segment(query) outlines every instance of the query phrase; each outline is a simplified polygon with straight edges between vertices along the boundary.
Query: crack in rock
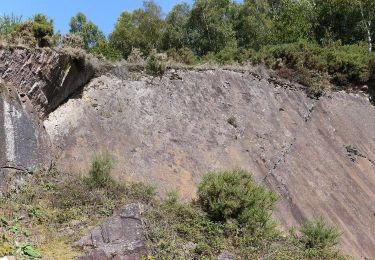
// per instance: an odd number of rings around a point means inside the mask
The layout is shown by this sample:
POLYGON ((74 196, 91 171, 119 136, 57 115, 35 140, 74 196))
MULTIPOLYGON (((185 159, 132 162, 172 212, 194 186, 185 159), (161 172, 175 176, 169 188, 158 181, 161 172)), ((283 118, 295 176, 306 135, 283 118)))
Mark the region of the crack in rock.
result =
POLYGON ((297 142, 297 137, 299 132, 302 127, 306 125, 311 119, 316 106, 319 100, 315 100, 312 106, 308 109, 307 113, 303 118, 304 124, 297 130, 295 135, 287 147, 281 151, 281 154, 277 160, 269 171, 263 179, 263 181, 269 185, 275 187, 283 198, 288 201, 288 203, 291 208, 292 213, 296 220, 297 220, 301 223, 306 220, 302 212, 294 202, 290 192, 282 177, 274 173, 277 168, 281 165, 286 162, 288 154, 292 151, 297 142), (273 179, 269 179, 270 176, 273 179))

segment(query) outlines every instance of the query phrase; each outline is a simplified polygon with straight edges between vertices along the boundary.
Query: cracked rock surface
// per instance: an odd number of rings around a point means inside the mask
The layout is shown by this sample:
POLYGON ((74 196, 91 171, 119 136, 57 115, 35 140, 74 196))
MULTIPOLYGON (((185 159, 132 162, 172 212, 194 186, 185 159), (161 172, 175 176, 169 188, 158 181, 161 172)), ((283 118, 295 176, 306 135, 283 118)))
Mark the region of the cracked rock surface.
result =
POLYGON ((102 224, 88 233, 88 234, 76 243, 76 246, 81 247, 86 251, 87 255, 77 258, 80 260, 107 260, 111 259, 134 260, 139 259, 143 256, 147 255, 145 244, 144 232, 142 218, 142 207, 138 204, 128 204, 121 209, 113 217, 109 218, 102 224))
POLYGON ((275 215, 285 228, 300 224, 307 219, 323 216, 329 223, 337 226, 343 233, 342 246, 346 252, 357 257, 375 256, 375 164, 375 107, 371 105, 366 95, 340 92, 329 93, 317 100, 309 98, 297 85, 290 88, 247 72, 237 72, 222 70, 202 71, 176 71, 178 77, 168 74, 161 78, 139 77, 136 81, 107 74, 93 80, 85 88, 81 96, 71 99, 52 113, 44 123, 53 143, 62 153, 57 165, 66 172, 85 172, 94 153, 106 150, 112 153, 116 162, 114 172, 119 177, 126 180, 144 181, 155 185, 161 190, 177 189, 186 199, 193 197, 201 177, 209 171, 241 168, 252 172, 257 180, 266 184, 279 193, 281 198, 275 215), (355 147, 361 156, 356 156, 356 160, 351 160, 346 147, 355 147))
POLYGON ((12 47, 0 47, 0 197, 5 193, 16 191, 32 172, 49 168, 51 159, 51 154, 49 138, 40 119, 61 104, 73 92, 85 84, 94 74, 93 66, 83 57, 62 50, 58 51, 46 48, 38 49, 29 49, 24 47, 14 46, 12 47))

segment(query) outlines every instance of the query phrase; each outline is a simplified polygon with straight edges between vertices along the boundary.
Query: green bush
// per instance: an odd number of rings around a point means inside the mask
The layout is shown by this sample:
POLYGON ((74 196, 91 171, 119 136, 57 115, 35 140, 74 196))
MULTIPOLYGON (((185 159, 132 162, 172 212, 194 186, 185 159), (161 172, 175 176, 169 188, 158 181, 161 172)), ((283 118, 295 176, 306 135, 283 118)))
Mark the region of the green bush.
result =
POLYGON ((101 55, 107 59, 111 61, 113 61, 120 60, 122 57, 121 52, 114 48, 105 40, 98 40, 95 46, 89 49, 90 52, 96 54, 101 55))
POLYGON ((223 65, 226 64, 230 64, 234 63, 235 59, 238 55, 237 52, 238 52, 237 48, 227 47, 226 47, 215 55, 216 59, 218 63, 223 65))
POLYGON ((103 188, 108 186, 114 184, 114 181, 110 175, 110 171, 111 171, 113 165, 113 161, 111 156, 107 153, 106 152, 95 156, 93 159, 87 180, 90 185, 97 188, 103 188))
POLYGON ((323 47, 313 43, 300 42, 298 43, 266 46, 261 49, 255 60, 258 62, 263 61, 270 67, 274 67, 277 63, 277 59, 282 59, 285 66, 295 69, 299 72, 301 69, 305 69, 321 73, 327 73, 331 78, 333 83, 341 85, 346 85, 351 82, 355 83, 358 82, 362 83, 368 81, 369 77, 369 63, 372 58, 374 58, 374 54, 369 54, 366 45, 362 44, 345 45, 335 44, 323 47))
POLYGON ((183 48, 179 49, 171 49, 167 51, 167 54, 168 58, 176 62, 184 64, 191 65, 195 64, 197 61, 197 59, 194 54, 190 49, 186 48, 183 48))
POLYGON ((339 242, 341 236, 337 229, 337 228, 329 226, 325 223, 323 218, 319 218, 319 219, 311 221, 307 221, 300 229, 301 235, 300 240, 306 249, 321 250, 330 249, 336 246, 339 242))
POLYGON ((50 47, 52 44, 52 39, 54 32, 53 21, 42 14, 36 14, 33 18, 32 23, 33 21, 33 27, 32 27, 35 39, 37 40, 39 48, 40 47, 50 47))
POLYGON ((253 232, 260 228, 264 228, 269 222, 270 218, 270 213, 273 208, 277 198, 276 194, 257 184, 248 172, 240 170, 226 171, 218 173, 210 173, 203 177, 203 179, 198 189, 198 201, 204 211, 207 212, 211 219, 218 221, 227 221, 231 219, 235 219, 242 225, 246 227, 253 232))
POLYGON ((158 60, 156 53, 156 51, 152 51, 147 60, 146 69, 146 71, 148 74, 156 77, 157 76, 161 77, 165 72, 166 68, 165 64, 161 61, 158 60))

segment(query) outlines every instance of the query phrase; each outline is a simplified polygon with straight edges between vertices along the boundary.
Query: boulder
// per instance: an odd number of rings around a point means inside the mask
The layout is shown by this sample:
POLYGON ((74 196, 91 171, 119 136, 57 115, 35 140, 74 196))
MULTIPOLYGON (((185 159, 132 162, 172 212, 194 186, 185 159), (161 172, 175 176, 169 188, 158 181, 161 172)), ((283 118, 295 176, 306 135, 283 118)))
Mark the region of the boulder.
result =
POLYGON ((105 221, 99 226, 90 231, 87 235, 74 244, 82 248, 86 251, 86 255, 78 258, 80 260, 87 260, 94 259, 105 260, 110 259, 127 260, 138 259, 142 256, 147 254, 145 245, 145 241, 142 217, 142 205, 133 203, 125 206, 116 214, 105 221))

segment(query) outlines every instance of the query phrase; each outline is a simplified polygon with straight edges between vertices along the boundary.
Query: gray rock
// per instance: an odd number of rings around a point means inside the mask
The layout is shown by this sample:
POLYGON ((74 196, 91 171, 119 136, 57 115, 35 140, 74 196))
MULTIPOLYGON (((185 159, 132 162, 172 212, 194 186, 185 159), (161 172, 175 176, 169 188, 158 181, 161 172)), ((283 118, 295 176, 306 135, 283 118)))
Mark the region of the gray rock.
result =
POLYGON ((6 88, 0 95, 0 197, 4 193, 17 191, 24 181, 28 178, 29 174, 46 166, 48 167, 50 142, 46 133, 41 124, 26 112, 12 88, 6 88))
POLYGON ((177 189, 185 199, 193 197, 202 176, 209 171, 243 168, 253 173, 256 179, 278 192, 281 198, 275 214, 285 229, 302 223, 307 219, 323 216, 330 224, 336 225, 343 233, 341 246, 349 253, 355 256, 365 255, 375 255, 375 217, 375 194, 373 190, 375 183, 375 107, 371 105, 366 95, 331 92, 317 100, 307 97, 301 86, 262 77, 254 73, 228 71, 224 70, 192 71, 175 70, 182 80, 170 80, 168 73, 162 78, 142 78, 138 81, 107 75, 92 80, 82 93, 82 98, 70 100, 49 115, 45 125, 54 145, 62 148, 62 153, 57 165, 65 172, 83 172, 88 170, 93 153, 105 150, 110 150, 117 162, 113 173, 126 180, 145 181, 157 186, 161 190, 177 189), (349 144, 357 147, 364 157, 358 157, 355 163, 348 157, 345 147, 349 144), (238 126, 234 128, 226 121, 235 114, 238 126))
POLYGON ((94 70, 84 57, 48 49, 30 49, 19 47, 11 47, 7 48, 0 48, 0 197, 4 193, 17 191, 29 174, 37 170, 49 168, 52 157, 49 138, 40 119, 55 108, 77 89, 82 86, 93 76, 94 70))
POLYGON ((11 48, 0 48, 0 77, 6 85, 13 86, 21 97, 23 102, 30 102, 33 108, 40 117, 44 116, 61 104, 64 100, 76 90, 88 82, 94 74, 94 68, 84 57, 70 53, 48 49, 30 49, 19 47, 11 48))
POLYGON ((218 257, 217 259, 220 260, 234 260, 236 259, 235 256, 228 251, 224 250, 218 257))
POLYGON ((146 248, 144 242, 144 232, 142 222, 142 212, 141 205, 137 204, 130 204, 123 207, 119 212, 119 213, 112 217, 107 219, 103 224, 89 232, 85 237, 75 243, 76 246, 81 247, 87 252, 86 256, 78 258, 82 260, 97 259, 138 259, 143 255, 147 254, 146 248))

